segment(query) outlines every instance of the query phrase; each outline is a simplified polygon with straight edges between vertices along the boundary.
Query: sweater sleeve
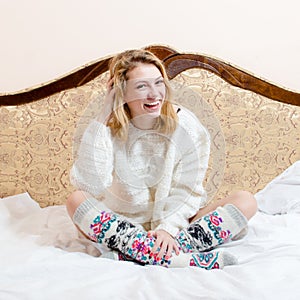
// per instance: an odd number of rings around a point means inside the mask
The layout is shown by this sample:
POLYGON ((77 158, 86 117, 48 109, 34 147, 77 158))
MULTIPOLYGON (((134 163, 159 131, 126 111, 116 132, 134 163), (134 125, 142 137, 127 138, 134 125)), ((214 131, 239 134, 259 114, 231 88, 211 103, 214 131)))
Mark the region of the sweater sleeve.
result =
POLYGON ((199 122, 192 113, 188 118, 188 127, 185 126, 186 122, 183 121, 183 127, 185 127, 181 135, 177 135, 177 148, 179 148, 178 143, 182 146, 183 150, 178 161, 174 166, 170 189, 167 196, 155 203, 152 227, 155 230, 162 229, 175 236, 180 229, 185 228, 189 225, 189 219, 195 215, 200 208, 206 205, 206 193, 203 187, 203 181, 207 170, 210 150, 210 140, 208 132, 199 122))
POLYGON ((71 169, 70 176, 71 183, 77 188, 87 192, 96 197, 100 195, 112 182, 113 160, 113 148, 110 130, 108 127, 94 119, 84 132, 78 152, 78 156, 76 159, 74 164, 71 169))

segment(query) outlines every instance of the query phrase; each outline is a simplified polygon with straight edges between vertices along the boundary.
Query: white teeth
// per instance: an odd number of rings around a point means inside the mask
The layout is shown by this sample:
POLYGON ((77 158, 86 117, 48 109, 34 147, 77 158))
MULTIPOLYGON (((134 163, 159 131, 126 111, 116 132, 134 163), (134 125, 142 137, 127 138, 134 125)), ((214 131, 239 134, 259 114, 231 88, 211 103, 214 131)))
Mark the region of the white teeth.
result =
POLYGON ((157 102, 150 103, 146 103, 146 105, 150 106, 154 106, 159 104, 159 101, 155 101, 157 102))

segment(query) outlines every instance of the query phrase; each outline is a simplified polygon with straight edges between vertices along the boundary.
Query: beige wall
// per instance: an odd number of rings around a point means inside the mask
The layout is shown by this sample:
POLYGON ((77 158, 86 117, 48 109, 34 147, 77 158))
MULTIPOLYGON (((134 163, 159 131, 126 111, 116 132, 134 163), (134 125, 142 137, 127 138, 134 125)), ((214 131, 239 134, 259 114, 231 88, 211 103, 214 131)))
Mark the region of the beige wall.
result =
POLYGON ((154 0, 148 1, 136 0, 118 1, 96 0, 0 0, 1 39, 0 56, 0 92, 16 91, 51 80, 95 59, 130 48, 141 47, 152 44, 165 44, 184 52, 198 52, 211 55, 229 62, 278 84, 300 92, 300 23, 299 12, 300 5, 298 0, 254 0, 250 1, 232 0, 154 0))

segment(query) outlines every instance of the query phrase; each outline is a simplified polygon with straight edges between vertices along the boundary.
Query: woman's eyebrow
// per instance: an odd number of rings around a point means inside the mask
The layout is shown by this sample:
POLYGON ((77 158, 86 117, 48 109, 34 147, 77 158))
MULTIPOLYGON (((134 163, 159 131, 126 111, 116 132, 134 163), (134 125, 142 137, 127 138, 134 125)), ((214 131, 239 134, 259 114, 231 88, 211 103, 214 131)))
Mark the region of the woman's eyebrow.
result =
POLYGON ((135 79, 135 82, 146 82, 150 79, 150 80, 153 79, 154 79, 154 81, 161 79, 164 79, 162 78, 164 77, 160 76, 156 78, 149 77, 149 78, 143 78, 135 79))
POLYGON ((140 78, 142 79, 138 79, 134 80, 135 83, 146 82, 148 81, 144 78, 140 78))
POLYGON ((143 83, 149 83, 149 81, 153 81, 155 82, 159 80, 162 80, 163 78, 163 76, 160 76, 156 78, 150 77, 146 78, 130 79, 126 80, 129 82, 131 81, 134 85, 137 85, 143 83))

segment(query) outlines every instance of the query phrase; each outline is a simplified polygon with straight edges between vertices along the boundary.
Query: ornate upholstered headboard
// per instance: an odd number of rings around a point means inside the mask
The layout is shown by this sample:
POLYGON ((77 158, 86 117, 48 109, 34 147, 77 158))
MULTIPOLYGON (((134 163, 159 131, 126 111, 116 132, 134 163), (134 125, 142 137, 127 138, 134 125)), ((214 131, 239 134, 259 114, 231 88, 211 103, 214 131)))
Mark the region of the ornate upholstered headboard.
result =
MULTIPOLYGON (((210 198, 223 196, 232 190, 245 189, 254 193, 261 189, 271 180, 294 162, 300 159, 300 94, 280 87, 263 80, 227 63, 204 55, 196 54, 179 53, 172 49, 164 46, 151 46, 147 48, 163 60, 174 88, 177 102, 188 107, 200 118, 210 132, 212 143, 210 166, 206 180, 206 185, 210 198)), ((69 171, 73 161, 73 138, 75 132, 80 131, 86 120, 92 116, 93 109, 86 109, 96 104, 101 106, 101 99, 105 92, 108 64, 111 56, 82 67, 67 75, 42 85, 16 93, 0 94, 0 118, 1 122, 0 135, 0 198, 27 191, 42 207, 57 204, 63 204, 67 196, 73 189, 69 181, 69 171)))

